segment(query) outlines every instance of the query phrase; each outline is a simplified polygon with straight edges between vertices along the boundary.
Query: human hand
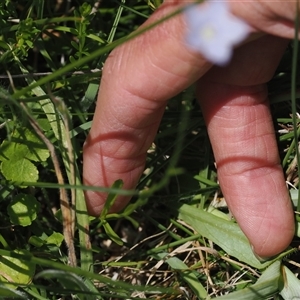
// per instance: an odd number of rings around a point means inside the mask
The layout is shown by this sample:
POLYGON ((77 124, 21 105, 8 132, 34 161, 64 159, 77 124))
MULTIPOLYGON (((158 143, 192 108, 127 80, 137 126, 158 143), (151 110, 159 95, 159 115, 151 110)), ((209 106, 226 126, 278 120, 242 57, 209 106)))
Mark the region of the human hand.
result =
MULTIPOLYGON (((116 49, 109 56, 104 67, 93 124, 84 148, 84 181, 85 185, 110 186, 117 179, 124 179, 124 189, 134 188, 143 170, 147 151, 154 138, 167 102, 171 98, 193 83, 197 81, 198 90, 197 94, 205 117, 218 168, 218 176, 222 190, 230 209, 258 255, 262 257, 270 257, 285 249, 289 244, 294 232, 294 217, 278 155, 276 141, 267 99, 266 82, 270 80, 286 47, 288 40, 281 38, 294 38, 293 21, 295 13, 295 3, 280 2, 272 3, 262 1, 244 2, 230 1, 231 10, 236 15, 245 19, 255 32, 263 32, 277 35, 278 37, 267 35, 245 44, 236 50, 230 64, 224 68, 214 67, 199 54, 189 50, 184 44, 185 24, 182 16, 178 15, 116 49)), ((86 196, 89 212, 98 216, 106 200, 106 194, 88 191, 86 196)), ((188 2, 168 0, 151 16, 146 25, 159 19, 188 2)), ((120 210, 129 202, 129 197, 119 196, 113 209, 120 210)))

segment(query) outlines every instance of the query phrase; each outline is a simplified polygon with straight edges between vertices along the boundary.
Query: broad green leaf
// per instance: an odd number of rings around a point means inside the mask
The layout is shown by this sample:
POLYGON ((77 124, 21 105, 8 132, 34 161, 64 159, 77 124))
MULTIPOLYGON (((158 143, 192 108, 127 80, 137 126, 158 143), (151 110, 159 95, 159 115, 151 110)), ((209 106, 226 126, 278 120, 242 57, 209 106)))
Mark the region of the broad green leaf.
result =
POLYGON ((46 240, 46 243, 49 244, 54 244, 58 247, 60 247, 62 242, 64 241, 64 237, 61 233, 57 232, 52 233, 46 240))
POLYGON ((210 298, 207 293, 207 292, 203 286, 199 281, 196 274, 196 271, 190 270, 188 266, 178 258, 176 257, 172 257, 166 258, 168 257, 168 253, 160 253, 152 255, 155 259, 164 260, 170 267, 178 272, 183 280, 186 282, 193 291, 198 298, 199 299, 210 299, 210 298))
POLYGON ((49 152, 44 143, 39 138, 35 133, 25 128, 17 128, 14 132, 9 141, 4 141, 0 148, 0 158, 2 161, 9 160, 23 160, 25 159, 33 161, 45 161, 49 156, 49 152))
MULTIPOLYGON (((276 261, 268 267, 262 274, 255 284, 238 291, 229 294, 224 296, 219 297, 216 299, 225 300, 250 300, 267 299, 273 295, 278 292, 279 286, 279 280, 281 276, 280 269, 280 261, 276 261)), ((289 299, 292 300, 292 298, 289 299)), ((296 298, 293 299, 296 300, 296 298)))
POLYGON ((36 120, 36 121, 40 127, 43 131, 47 131, 46 132, 51 130, 51 124, 50 126, 49 122, 47 118, 41 118, 40 116, 40 118, 36 120))
MULTIPOLYGON (((37 182, 38 178, 38 171, 35 165, 28 160, 26 159, 22 159, 24 160, 13 160, 3 161, 1 165, 1 170, 4 177, 8 180, 10 180, 20 182, 37 182)), ((27 186, 22 186, 25 187, 27 186)))
POLYGON ((295 276, 295 274, 290 271, 285 265, 283 268, 283 271, 284 275, 283 278, 284 278, 283 287, 281 291, 280 290, 280 294, 284 299, 285 300, 299 300, 300 298, 300 283, 299 279, 295 276))
MULTIPOLYGON (((34 276, 35 270, 35 264, 31 262, 22 259, 22 260, 18 258, 7 256, 0 256, 0 282, 4 283, 27 284, 31 281, 33 276, 34 276)), ((23 250, 16 253, 26 254, 27 251, 23 250)), ((12 285, 8 285, 11 287, 12 289, 12 285)))
POLYGON ((33 220, 35 220, 37 216, 37 214, 40 208, 40 205, 36 198, 30 195, 24 194, 18 194, 9 205, 7 209, 8 213, 9 214, 11 223, 15 224, 16 225, 27 226, 31 224, 33 220))
POLYGON ((261 269, 272 263, 270 262, 262 263, 256 258, 246 237, 237 224, 228 220, 227 221, 203 210, 187 205, 182 205, 179 210, 180 213, 179 218, 180 218, 195 229, 200 234, 214 242, 230 255, 256 268, 261 269))
POLYGON ((37 182, 38 178, 38 168, 30 161, 45 161, 49 156, 49 151, 41 140, 34 133, 29 130, 25 128, 17 128, 14 132, 9 141, 5 140, 0 147, 0 160, 2 160, 1 169, 3 174, 7 180, 9 180, 21 182, 25 181, 30 182, 37 182))

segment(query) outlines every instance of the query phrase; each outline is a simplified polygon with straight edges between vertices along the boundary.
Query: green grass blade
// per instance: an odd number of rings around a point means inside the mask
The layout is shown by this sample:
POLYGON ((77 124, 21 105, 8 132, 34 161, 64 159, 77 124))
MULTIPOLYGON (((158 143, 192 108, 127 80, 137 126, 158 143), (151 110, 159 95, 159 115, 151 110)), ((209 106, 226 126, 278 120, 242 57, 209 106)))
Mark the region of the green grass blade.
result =
POLYGON ((237 224, 231 221, 227 221, 212 214, 188 205, 183 204, 179 209, 179 218, 180 218, 195 229, 197 233, 201 234, 218 245, 230 255, 235 257, 244 262, 256 268, 261 269, 266 267, 270 262, 262 263, 257 259, 253 253, 248 240, 237 224))
POLYGON ((8 287, 1 283, 0 284, 0 299, 27 299, 27 296, 19 291, 12 289, 8 287))
POLYGON ((256 283, 250 286, 238 291, 229 294, 224 296, 219 297, 216 299, 223 300, 250 300, 267 299, 273 295, 278 292, 279 284, 279 280, 281 276, 280 271, 280 262, 276 261, 266 269, 256 283))
MULTIPOLYGON (((118 194, 111 191, 108 196, 107 198, 104 206, 100 216, 100 219, 105 219, 105 218, 109 211, 112 206, 116 200, 118 196, 118 194)), ((118 188, 116 189, 121 189, 123 185, 123 181, 121 180, 116 180, 111 187, 113 189, 118 188)))
MULTIPOLYGON (((90 83, 87 89, 81 104, 85 106, 82 108, 86 111, 95 100, 98 92, 99 87, 99 83, 90 83)), ((123 6, 120 5, 117 12, 115 19, 108 37, 107 42, 107 43, 111 43, 113 41, 117 27, 121 17, 123 9, 123 6)), ((101 55, 101 56, 98 63, 97 64, 98 67, 101 67, 101 64, 103 64, 106 57, 106 55, 101 55)), ((122 4, 126 1, 122 0, 122 4)))
POLYGON ((0 255, 5 256, 14 257, 24 261, 47 267, 54 269, 61 270, 91 279, 96 280, 102 283, 111 287, 117 288, 121 288, 129 292, 134 291, 142 291, 146 293, 153 294, 162 294, 164 293, 174 295, 180 294, 180 292, 175 288, 155 286, 150 286, 134 285, 121 281, 114 280, 109 278, 109 277, 88 271, 79 268, 75 268, 62 263, 57 262, 52 260, 40 258, 34 256, 29 253, 19 253, 15 251, 9 251, 0 249, 0 255))
MULTIPOLYGON (((37 86, 41 86, 61 76, 77 67, 81 66, 93 60, 98 59, 102 55, 109 52, 116 47, 138 36, 151 29, 168 20, 178 14, 183 10, 179 9, 174 12, 161 19, 160 20, 138 30, 134 32, 130 35, 119 39, 105 46, 90 53, 90 55, 80 58, 82 59, 77 60, 72 63, 67 65, 47 76, 42 78, 35 82, 14 93, 13 96, 14 99, 18 99, 23 96, 37 86)), ((54 21, 57 19, 53 19, 54 21)), ((75 18, 72 19, 75 20, 75 18)), ((61 19, 58 20, 61 21, 61 19)))
POLYGON ((283 288, 280 293, 281 296, 286 300, 293 300, 300 299, 300 283, 299 279, 295 276, 295 274, 291 272, 288 268, 284 266, 283 269, 284 277, 283 275, 284 280, 283 284, 283 288))
POLYGON ((89 283, 87 286, 87 281, 77 275, 72 273, 59 270, 45 270, 36 275, 36 279, 40 278, 47 279, 56 279, 61 284, 64 289, 73 290, 77 295, 80 300, 88 300, 86 299, 92 300, 103 299, 101 298, 103 297, 99 298, 99 293, 96 288, 92 285, 92 287, 89 283))
POLYGON ((196 271, 190 270, 188 266, 182 261, 179 258, 175 257, 169 257, 168 259, 168 253, 163 252, 163 253, 154 254, 153 256, 157 259, 162 260, 164 260, 172 269, 177 271, 182 279, 186 282, 193 291, 198 298, 199 299, 211 299, 208 296, 207 292, 204 287, 199 281, 196 274, 196 271))

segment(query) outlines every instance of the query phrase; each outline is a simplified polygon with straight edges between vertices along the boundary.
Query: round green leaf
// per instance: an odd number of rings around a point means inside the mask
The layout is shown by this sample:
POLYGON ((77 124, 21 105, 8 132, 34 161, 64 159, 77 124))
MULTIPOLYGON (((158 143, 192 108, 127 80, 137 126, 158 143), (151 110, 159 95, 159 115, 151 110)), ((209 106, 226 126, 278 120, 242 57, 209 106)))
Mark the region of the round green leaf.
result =
POLYGON ((27 149, 26 158, 33 161, 46 161, 50 154, 49 151, 44 143, 34 132, 27 130, 26 133, 26 139, 27 145, 26 143, 27 149))
POLYGON ((7 209, 11 222, 12 223, 16 225, 27 226, 31 224, 33 220, 35 220, 37 216, 40 206, 39 202, 33 196, 25 194, 18 194, 10 204, 7 209))
POLYGON ((26 159, 38 162, 41 161, 45 161, 49 156, 49 151, 43 141, 33 132, 25 128, 17 128, 14 132, 10 140, 5 140, 2 144, 0 148, 0 159, 4 161, 6 160, 13 161, 22 160, 26 159))
POLYGON ((28 160, 27 159, 23 159, 21 160, 7 160, 2 162, 1 167, 2 173, 8 181, 9 180, 20 182, 37 182, 38 178, 38 171, 35 165, 28 160))

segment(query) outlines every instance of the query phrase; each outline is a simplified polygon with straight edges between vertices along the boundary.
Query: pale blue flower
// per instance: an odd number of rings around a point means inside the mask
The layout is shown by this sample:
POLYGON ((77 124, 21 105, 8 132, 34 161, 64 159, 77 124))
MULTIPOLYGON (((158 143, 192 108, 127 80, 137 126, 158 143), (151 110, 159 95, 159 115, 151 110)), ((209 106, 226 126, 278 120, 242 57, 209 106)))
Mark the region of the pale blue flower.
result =
POLYGON ((189 6, 184 12, 188 28, 188 32, 186 38, 187 45, 192 49, 198 51, 208 60, 217 65, 225 65, 230 61, 234 46, 242 42, 246 38, 250 31, 250 28, 246 22, 231 14, 228 3, 224 0, 217 1, 207 1, 201 4, 189 6))

